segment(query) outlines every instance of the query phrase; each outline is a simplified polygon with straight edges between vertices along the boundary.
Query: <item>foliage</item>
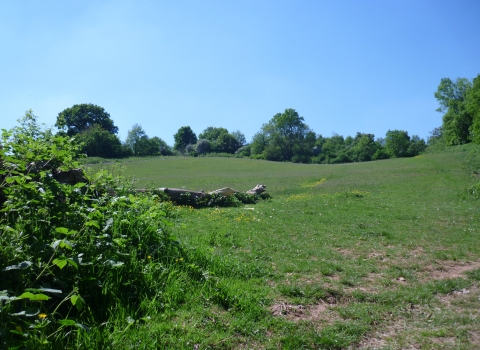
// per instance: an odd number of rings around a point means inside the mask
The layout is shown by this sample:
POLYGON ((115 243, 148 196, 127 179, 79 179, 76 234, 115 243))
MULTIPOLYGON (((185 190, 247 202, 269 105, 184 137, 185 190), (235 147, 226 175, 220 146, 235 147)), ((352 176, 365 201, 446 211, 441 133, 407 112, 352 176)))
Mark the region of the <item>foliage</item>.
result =
POLYGON ((358 132, 357 133, 350 146, 349 152, 351 160, 357 162, 368 161, 372 160, 374 156, 381 146, 376 142, 374 140, 374 134, 365 134, 358 132))
POLYGON ((386 141, 385 148, 388 154, 392 157, 404 157, 408 155, 408 150, 410 143, 410 137, 406 131, 398 130, 389 130, 386 135, 386 141))
POLYGON ((174 149, 183 153, 186 147, 186 146, 190 144, 195 145, 197 141, 197 136, 189 126, 182 126, 174 136, 175 145, 174 143, 174 149))
POLYGON ((205 139, 199 139, 197 142, 195 149, 197 153, 201 154, 205 154, 209 152, 211 147, 210 142, 209 140, 205 139))
POLYGON ((251 147, 250 145, 246 145, 241 147, 234 153, 242 157, 249 157, 251 154, 251 147))
POLYGON ((256 203, 261 200, 271 199, 271 195, 266 192, 262 193, 258 195, 254 194, 249 194, 240 192, 236 192, 230 196, 225 196, 221 194, 212 194, 206 193, 203 197, 195 198, 188 193, 183 194, 181 199, 176 201, 176 204, 181 205, 187 205, 193 208, 220 207, 238 207, 244 204, 252 204, 256 203))
POLYGON ((172 151, 170 147, 163 140, 156 136, 151 138, 148 137, 142 127, 138 124, 134 124, 129 132, 125 143, 131 150, 134 156, 139 156, 172 155, 172 151))
POLYGON ((76 141, 82 144, 81 151, 89 157, 118 158, 130 155, 130 149, 123 147, 119 139, 116 135, 111 133, 106 130, 101 128, 99 124, 95 124, 75 136, 76 141))
POLYGON ((209 126, 199 135, 199 139, 208 141, 210 146, 206 146, 206 143, 200 146, 201 152, 198 153, 204 154, 209 152, 226 153, 233 153, 245 143, 245 136, 239 131, 230 134, 226 128, 218 127, 213 127, 209 126), (209 150, 205 151, 206 147, 209 150))
POLYGON ((244 134, 239 130, 237 130, 232 132, 231 131, 231 135, 233 135, 238 142, 240 146, 240 147, 245 146, 247 142, 246 143, 246 138, 244 134))
POLYGON ((465 105, 466 111, 472 118, 472 124, 470 130, 471 139, 475 144, 480 144, 480 73, 473 81, 472 87, 466 92, 465 105))
POLYGON ((448 78, 442 78, 437 90, 434 94, 440 105, 437 112, 446 112, 443 117, 443 122, 442 126, 443 136, 447 145, 457 145, 467 143, 471 141, 470 133, 473 120, 471 111, 467 111, 465 101, 467 91, 472 88, 472 84, 467 78, 459 78, 454 82, 448 78))
POLYGON ((134 124, 130 130, 128 132, 127 137, 125 141, 125 144, 132 150, 133 154, 134 155, 138 155, 138 145, 140 141, 140 139, 144 136, 146 136, 146 134, 142 127, 138 124, 134 124))
MULTIPOLYGON (((265 154, 265 158, 269 160, 285 160, 290 161, 294 155, 302 155, 307 150, 314 146, 308 144, 311 139, 310 129, 304 122, 304 118, 300 116, 294 109, 287 109, 282 113, 277 113, 268 123, 263 125, 261 133, 257 137, 260 142, 254 141, 256 144, 251 151, 257 153, 261 150, 265 154), (263 150, 260 146, 263 138, 263 150)), ((315 141, 315 137, 313 137, 313 144, 315 141)))
POLYGON ((171 147, 162 139, 156 136, 155 136, 149 139, 150 148, 151 147, 152 149, 152 153, 154 149, 156 153, 158 151, 160 155, 165 156, 169 156, 173 155, 173 152, 171 147))
POLYGON ((427 143, 429 148, 433 147, 438 148, 444 147, 445 145, 445 139, 443 133, 443 127, 438 127, 429 132, 432 135, 428 138, 427 143))
POLYGON ((222 133, 218 138, 216 144, 216 151, 219 152, 231 153, 235 153, 238 148, 240 148, 240 144, 236 138, 232 135, 227 133, 228 134, 222 133))
POLYGON ((59 113, 55 125, 61 130, 66 131, 67 135, 72 136, 86 130, 94 125, 98 125, 103 129, 115 135, 118 131, 118 129, 114 124, 109 114, 102 107, 92 104, 79 104, 66 109, 59 113))
POLYGON ((199 139, 205 139, 211 142, 216 142, 220 135, 229 133, 227 129, 220 127, 213 127, 211 126, 206 128, 203 132, 198 135, 199 139))
MULTIPOLYGON (((0 176, 0 229, 2 233, 0 240, 0 292, 0 341, 12 347, 36 348, 41 345, 51 348, 83 347, 82 342, 90 339, 96 342, 88 348, 106 347, 114 326, 111 311, 131 313, 136 319, 149 320, 148 312, 173 307, 182 300, 172 301, 170 293, 166 292, 177 279, 173 276, 188 267, 180 267, 174 262, 185 258, 182 248, 169 233, 171 205, 160 201, 158 196, 133 195, 131 185, 114 178, 105 171, 97 172, 88 180, 74 185, 58 182, 53 174, 78 167, 76 162, 80 149, 72 138, 61 136, 40 128, 31 112, 27 112, 19 127, 2 132, 0 156, 1 161, 0 176), (97 338, 86 337, 93 325, 97 338), (106 325, 102 331, 97 327, 102 323, 106 325)), ((124 327, 129 327, 132 323, 124 318, 124 327)), ((195 284, 198 276, 188 282, 195 284)))

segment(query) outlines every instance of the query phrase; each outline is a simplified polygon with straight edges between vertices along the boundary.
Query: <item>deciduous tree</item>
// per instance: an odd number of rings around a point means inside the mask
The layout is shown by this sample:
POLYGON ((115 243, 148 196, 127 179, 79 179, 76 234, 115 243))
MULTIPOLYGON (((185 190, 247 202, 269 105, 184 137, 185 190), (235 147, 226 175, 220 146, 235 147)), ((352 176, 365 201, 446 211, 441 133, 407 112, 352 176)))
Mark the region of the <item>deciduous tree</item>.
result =
POLYGON ((472 124, 472 116, 467 110, 464 102, 466 97, 467 91, 472 88, 472 84, 467 78, 459 78, 454 82, 448 78, 442 78, 437 90, 434 95, 438 101, 440 105, 437 111, 440 112, 445 112, 443 119, 443 136, 447 145, 455 145, 467 143, 471 141, 470 134, 470 128, 472 124))
POLYGON ((299 116, 299 114, 293 109, 287 109, 282 113, 278 113, 266 124, 262 128, 262 130, 268 140, 269 146, 280 149, 281 156, 283 160, 291 160, 294 154, 294 149, 305 142, 307 133, 311 131, 308 126, 304 122, 304 118, 299 116))
POLYGON ((117 134, 118 129, 114 124, 109 114, 102 107, 92 104, 79 104, 66 109, 59 113, 55 125, 61 130, 67 133, 67 135, 74 135, 86 130, 94 125, 98 125, 103 129, 113 134, 117 134))
POLYGON ((174 149, 182 152, 185 150, 186 146, 190 144, 195 145, 197 141, 197 137, 196 135, 190 127, 191 126, 182 126, 174 136, 175 145, 174 143, 174 149))
POLYGON ((126 152, 117 136, 100 127, 100 125, 96 124, 78 134, 75 137, 78 142, 83 143, 82 150, 87 156, 92 157, 115 158, 128 155, 128 151, 126 152))
POLYGON ((385 148, 388 154, 394 157, 403 157, 408 156, 408 150, 410 143, 410 138, 408 132, 400 130, 389 130, 386 134, 386 141, 385 148))

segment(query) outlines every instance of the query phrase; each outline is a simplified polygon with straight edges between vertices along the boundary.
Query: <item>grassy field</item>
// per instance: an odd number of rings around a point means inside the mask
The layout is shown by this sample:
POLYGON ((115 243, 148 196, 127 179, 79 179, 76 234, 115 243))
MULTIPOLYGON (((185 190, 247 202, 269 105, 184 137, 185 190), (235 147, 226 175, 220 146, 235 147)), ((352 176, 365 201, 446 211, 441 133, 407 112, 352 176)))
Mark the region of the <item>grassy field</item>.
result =
MULTIPOLYGON (((209 208, 197 210, 179 206, 172 232, 184 246, 190 259, 209 269, 202 272, 213 282, 186 296, 182 306, 152 316, 152 322, 133 330, 126 336, 125 347, 137 344, 137 348, 232 349, 439 349, 480 349, 480 212, 478 200, 465 196, 464 188, 477 181, 476 174, 480 169, 480 148, 469 145, 416 157, 340 165, 308 165, 233 158, 157 158, 123 160, 124 175, 137 177, 137 186, 176 187, 208 191, 228 186, 244 192, 258 184, 266 185, 273 199, 236 208, 209 208)), ((113 164, 100 164, 92 167, 109 167, 114 173, 118 167, 113 164)))

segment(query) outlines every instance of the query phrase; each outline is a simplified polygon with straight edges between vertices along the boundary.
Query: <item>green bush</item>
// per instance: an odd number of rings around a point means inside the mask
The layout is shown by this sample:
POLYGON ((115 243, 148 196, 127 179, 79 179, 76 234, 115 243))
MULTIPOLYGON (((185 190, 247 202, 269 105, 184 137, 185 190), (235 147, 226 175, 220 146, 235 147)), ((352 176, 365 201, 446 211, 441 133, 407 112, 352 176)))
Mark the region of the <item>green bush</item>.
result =
POLYGON ((79 147, 71 137, 56 136, 49 130, 41 130, 32 114, 27 114, 20 126, 9 131, 3 130, 1 138, 0 163, 0 347, 23 348, 31 349, 48 344, 49 348, 83 347, 88 341, 93 348, 113 335, 112 330, 119 315, 129 315, 121 319, 127 329, 134 318, 148 320, 148 312, 162 310, 183 302, 188 291, 203 276, 186 265, 177 263, 187 259, 181 247, 168 233, 172 204, 161 200, 157 195, 134 194, 129 184, 122 185, 104 170, 87 179, 78 168, 79 147), (62 183, 57 175, 62 171, 69 173, 73 168, 80 177, 74 184, 62 183), (171 284, 178 284, 176 276, 184 281, 181 291, 172 288, 171 284))

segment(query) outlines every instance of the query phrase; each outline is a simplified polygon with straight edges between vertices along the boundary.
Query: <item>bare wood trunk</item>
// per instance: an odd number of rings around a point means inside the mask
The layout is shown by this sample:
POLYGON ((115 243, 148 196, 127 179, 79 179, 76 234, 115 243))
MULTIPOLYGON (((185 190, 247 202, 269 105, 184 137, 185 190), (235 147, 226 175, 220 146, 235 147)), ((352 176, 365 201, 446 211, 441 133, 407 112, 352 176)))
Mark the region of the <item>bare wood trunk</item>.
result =
POLYGON ((239 192, 231 188, 227 187, 226 188, 222 188, 214 191, 209 192, 209 194, 220 194, 227 197, 230 196, 234 195, 235 192, 239 192))
POLYGON ((248 194, 252 194, 257 195, 266 191, 266 186, 264 185, 257 184, 254 188, 246 192, 248 194))
POLYGON ((160 191, 162 191, 169 196, 170 199, 175 200, 185 199, 181 197, 188 193, 191 197, 191 198, 196 199, 204 197, 206 193, 202 191, 194 191, 178 188, 159 188, 160 191))

